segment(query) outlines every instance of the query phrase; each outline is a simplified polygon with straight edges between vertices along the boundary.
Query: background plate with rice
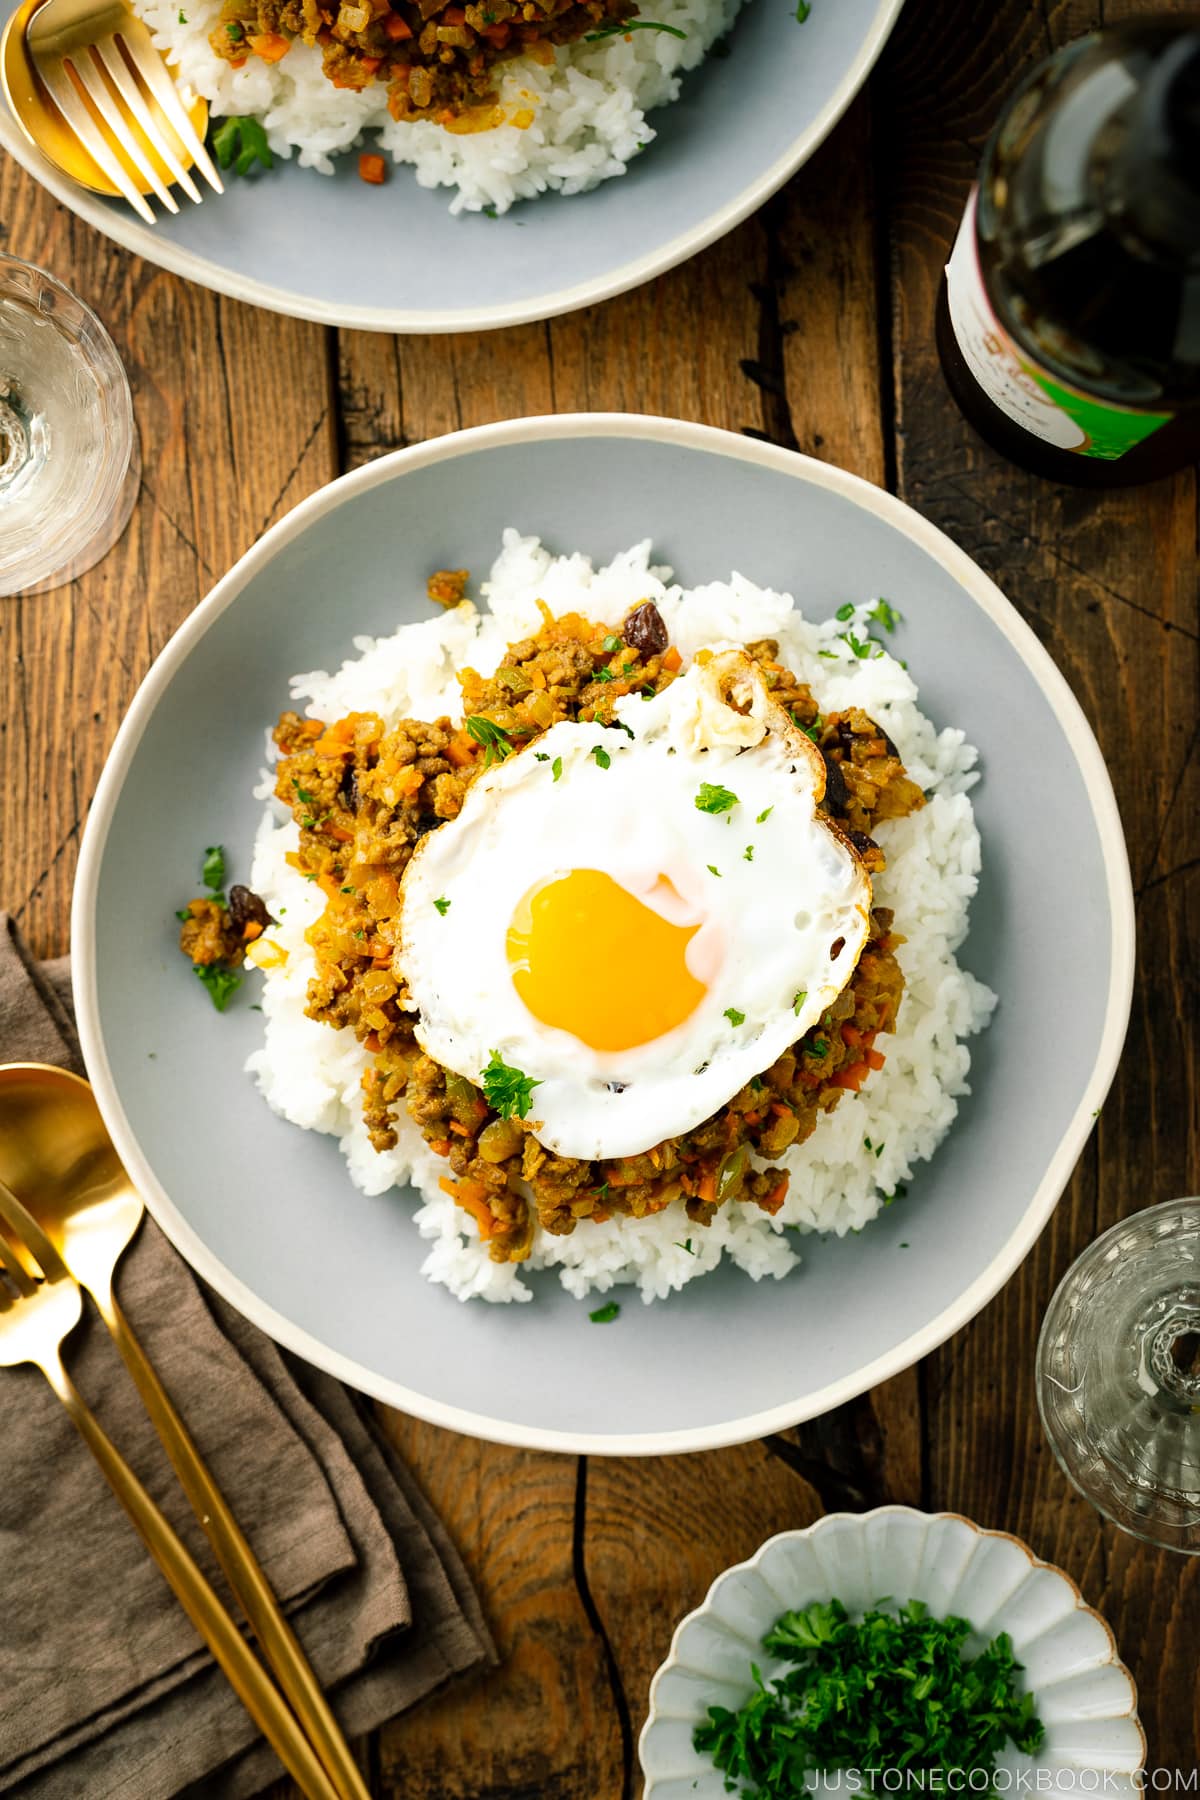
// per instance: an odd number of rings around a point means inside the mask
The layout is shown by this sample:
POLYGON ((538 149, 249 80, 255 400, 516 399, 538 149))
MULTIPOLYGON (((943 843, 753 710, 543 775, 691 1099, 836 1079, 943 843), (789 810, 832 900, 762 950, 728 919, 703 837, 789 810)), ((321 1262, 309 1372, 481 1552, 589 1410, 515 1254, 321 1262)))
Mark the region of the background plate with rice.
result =
MULTIPOLYGON (((622 292, 681 262, 746 218, 810 156, 853 99, 885 42, 903 0, 818 0, 805 24, 797 24, 795 0, 746 0, 729 37, 729 56, 707 58, 684 79, 680 99, 649 114, 655 137, 619 177, 584 193, 546 194, 501 216, 451 216, 446 190, 420 186, 421 170, 436 181, 449 173, 455 156, 468 158, 479 204, 497 205, 517 183, 519 171, 484 172, 471 149, 420 148, 417 176, 397 168, 382 189, 359 180, 355 155, 339 158, 331 177, 277 158, 275 168, 228 181, 226 194, 144 227, 124 204, 79 189, 30 146, 0 101, 0 143, 64 205, 144 259, 238 299, 330 325, 413 332, 479 330, 553 316, 622 292), (487 182, 495 183, 497 200, 481 199, 487 182)), ((613 75, 604 74, 608 110, 580 101, 592 123, 560 125, 567 146, 564 186, 587 179, 597 159, 625 161, 641 135, 613 75)), ((584 48, 603 71, 635 63, 645 100, 667 93, 676 57, 686 65, 697 45, 658 32, 584 48)), ((346 141, 340 103, 331 120, 325 78, 317 71, 304 83, 321 118, 304 133, 314 161, 346 141)), ((671 16, 692 19, 705 39, 718 34, 734 0, 670 0, 671 16)), ((189 6, 154 0, 164 27, 195 43, 189 6)), ((527 183, 554 164, 557 153, 528 163, 527 183)), ((244 70, 271 99, 271 72, 244 70)), ((8 16, 16 0, 0 0, 0 19, 8 16)), ((393 132, 424 133, 425 126, 391 127, 393 132)), ((530 162, 519 142, 514 159, 530 162)))

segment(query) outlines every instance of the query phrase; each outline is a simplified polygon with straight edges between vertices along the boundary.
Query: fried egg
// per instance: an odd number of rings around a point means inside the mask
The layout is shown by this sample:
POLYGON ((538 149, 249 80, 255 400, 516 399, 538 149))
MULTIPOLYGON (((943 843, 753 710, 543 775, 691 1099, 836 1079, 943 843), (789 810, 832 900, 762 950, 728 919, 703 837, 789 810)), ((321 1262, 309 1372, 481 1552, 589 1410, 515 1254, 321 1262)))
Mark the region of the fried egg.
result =
POLYGON ((536 1083, 526 1118, 538 1139, 554 1153, 583 1160, 636 1155, 705 1121, 813 1026, 850 979, 868 932, 872 887, 857 851, 816 807, 824 794, 825 764, 817 748, 771 698, 758 666, 739 649, 701 651, 685 674, 651 700, 631 695, 617 703, 618 728, 563 721, 475 778, 458 817, 427 834, 404 872, 397 966, 419 1016, 416 1037, 431 1058, 477 1083, 494 1055, 536 1083))

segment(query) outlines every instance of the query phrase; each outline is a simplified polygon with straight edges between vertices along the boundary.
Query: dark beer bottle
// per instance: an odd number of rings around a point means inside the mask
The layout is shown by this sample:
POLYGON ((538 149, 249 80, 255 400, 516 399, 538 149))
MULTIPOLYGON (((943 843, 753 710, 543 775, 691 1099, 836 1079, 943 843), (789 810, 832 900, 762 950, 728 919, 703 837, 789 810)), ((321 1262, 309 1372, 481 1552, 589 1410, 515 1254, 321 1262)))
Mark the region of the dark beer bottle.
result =
POLYGON ((1041 476, 1084 485, 1121 486, 1152 480, 1200 460, 1200 12, 1135 18, 1072 42, 1039 65, 1010 99, 991 137, 950 258, 939 300, 936 338, 948 384, 967 419, 995 448, 1041 476))

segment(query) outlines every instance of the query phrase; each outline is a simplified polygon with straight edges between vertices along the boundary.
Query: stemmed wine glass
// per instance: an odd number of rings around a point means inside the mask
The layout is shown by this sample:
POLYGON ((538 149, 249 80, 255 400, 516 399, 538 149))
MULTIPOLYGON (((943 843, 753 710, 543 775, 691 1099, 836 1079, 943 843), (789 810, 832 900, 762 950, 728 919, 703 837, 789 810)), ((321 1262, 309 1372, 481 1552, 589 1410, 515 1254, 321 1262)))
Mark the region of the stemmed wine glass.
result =
POLYGON ((1085 1251, 1067 1273, 1049 1304, 1036 1353, 1038 1400, 1044 1426, 1060 1465, 1082 1496, 1120 1527, 1151 1544, 1200 1555, 1200 1198, 1186 1198, 1151 1207, 1112 1227, 1085 1251))
POLYGON ((111 340, 96 316, 62 284, 43 271, 0 252, 0 595, 32 592, 60 585, 89 569, 114 544, 127 523, 139 484, 140 460, 128 379, 111 340))

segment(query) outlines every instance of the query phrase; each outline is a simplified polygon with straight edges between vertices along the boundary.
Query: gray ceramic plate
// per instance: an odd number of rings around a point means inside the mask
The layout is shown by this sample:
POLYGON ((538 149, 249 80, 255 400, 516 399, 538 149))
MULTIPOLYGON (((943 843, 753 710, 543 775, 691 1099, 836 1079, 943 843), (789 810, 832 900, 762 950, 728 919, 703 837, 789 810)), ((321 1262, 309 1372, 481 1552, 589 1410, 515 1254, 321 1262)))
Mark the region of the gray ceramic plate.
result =
MULTIPOLYGON (((795 0, 749 0, 731 38, 731 55, 709 59, 686 80, 680 101, 651 115, 659 137, 623 176, 576 197, 544 196, 499 218, 449 216, 450 191, 419 189, 410 171, 396 169, 383 191, 363 184, 351 155, 332 179, 285 164, 268 176, 228 182, 226 194, 146 228, 125 205, 78 189, 27 143, 0 99, 0 143, 68 208, 146 260, 241 300, 327 324, 406 332, 482 329, 552 316, 623 292, 686 259, 746 218, 810 156, 853 99, 885 42, 903 0, 818 0, 803 27, 795 24, 795 0)), ((17 2, 0 0, 0 25, 17 2)))
POLYGON ((87 1065, 118 1149, 160 1223, 202 1275, 272 1335, 357 1386, 442 1425, 529 1446, 626 1453, 678 1451, 751 1438, 828 1409, 911 1363, 959 1328, 1009 1277, 1051 1214, 1113 1074, 1128 1018, 1133 961, 1133 907, 1125 848, 1108 776, 1083 714, 1044 650, 990 581, 948 540, 890 496, 846 474, 784 451, 691 424, 603 414, 526 420, 445 437, 381 460, 323 489, 271 530, 185 623, 147 676, 118 735, 86 827, 73 916, 76 998, 87 1065), (258 1014, 210 1009, 174 947, 173 912, 201 845, 222 841, 246 859, 260 808, 249 793, 292 670, 336 666, 358 632, 383 633, 424 610, 423 578, 435 566, 487 567, 506 523, 601 558, 646 535, 688 585, 739 569, 760 583, 794 589, 812 614, 883 591, 906 615, 896 639, 935 721, 962 725, 981 750, 984 778, 976 793, 985 869, 965 961, 1002 996, 993 1025, 973 1046, 972 1094, 944 1145, 897 1205, 856 1238, 807 1241, 804 1266, 780 1284, 722 1269, 661 1304, 626 1299, 618 1322, 602 1329, 548 1276, 528 1306, 463 1305, 419 1277, 423 1250, 403 1194, 367 1200, 351 1188, 334 1142, 287 1126, 268 1111, 241 1067, 258 1034, 258 1014))

